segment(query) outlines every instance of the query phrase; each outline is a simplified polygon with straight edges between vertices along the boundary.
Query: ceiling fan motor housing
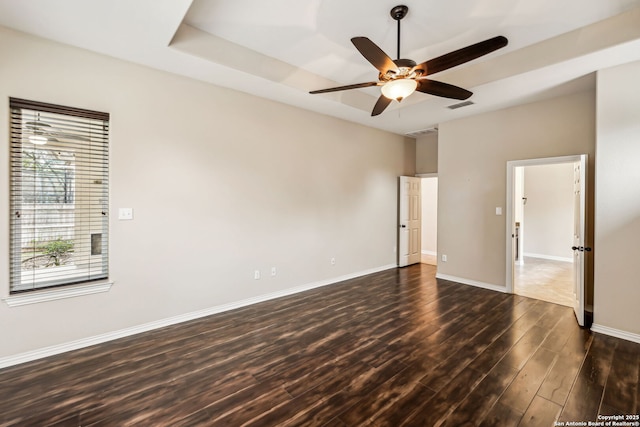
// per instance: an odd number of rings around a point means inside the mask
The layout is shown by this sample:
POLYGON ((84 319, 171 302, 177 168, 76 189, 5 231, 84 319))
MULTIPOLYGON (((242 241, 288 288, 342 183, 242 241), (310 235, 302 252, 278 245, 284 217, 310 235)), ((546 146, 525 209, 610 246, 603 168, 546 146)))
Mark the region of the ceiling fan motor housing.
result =
POLYGON ((420 77, 412 74, 422 74, 422 69, 413 70, 416 65, 416 62, 410 59, 398 59, 393 61, 398 68, 398 73, 394 70, 389 70, 385 73, 379 73, 379 80, 383 82, 395 79, 402 78, 411 78, 420 77))

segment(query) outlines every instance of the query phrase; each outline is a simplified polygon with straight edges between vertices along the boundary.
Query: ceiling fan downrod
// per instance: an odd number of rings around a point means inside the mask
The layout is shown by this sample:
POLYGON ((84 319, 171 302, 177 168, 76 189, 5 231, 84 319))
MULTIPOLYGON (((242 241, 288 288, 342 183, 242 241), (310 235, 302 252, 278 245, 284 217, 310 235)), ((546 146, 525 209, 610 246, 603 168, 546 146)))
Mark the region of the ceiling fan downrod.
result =
POLYGON ((400 53, 401 28, 401 21, 406 15, 408 11, 408 7, 404 5, 399 5, 392 8, 390 12, 392 18, 397 21, 397 57, 398 61, 401 58, 400 53))

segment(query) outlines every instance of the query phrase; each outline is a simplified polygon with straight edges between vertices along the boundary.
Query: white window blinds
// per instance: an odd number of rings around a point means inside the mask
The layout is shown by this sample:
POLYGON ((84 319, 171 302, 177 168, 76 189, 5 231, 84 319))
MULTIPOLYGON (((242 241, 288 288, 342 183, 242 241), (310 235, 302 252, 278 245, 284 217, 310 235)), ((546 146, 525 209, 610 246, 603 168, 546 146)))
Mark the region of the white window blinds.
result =
POLYGON ((108 146, 109 114, 18 99, 10 98, 10 153, 10 219, 10 292, 15 293, 108 278, 108 146))

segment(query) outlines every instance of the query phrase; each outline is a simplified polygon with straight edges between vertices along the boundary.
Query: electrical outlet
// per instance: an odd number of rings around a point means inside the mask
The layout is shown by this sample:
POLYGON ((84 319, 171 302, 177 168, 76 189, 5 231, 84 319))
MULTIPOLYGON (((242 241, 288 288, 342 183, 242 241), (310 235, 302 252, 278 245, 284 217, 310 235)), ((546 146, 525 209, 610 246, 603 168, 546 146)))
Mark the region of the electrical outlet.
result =
POLYGON ((447 255, 445 254, 444 253, 441 257, 441 259, 443 262, 447 262, 447 255))
POLYGON ((260 272, 259 270, 255 270, 254 273, 254 278, 255 280, 259 280, 260 278, 260 272))
POLYGON ((272 267, 271 270, 271 276, 276 276, 277 272, 276 267, 272 267))
POLYGON ((335 265, 336 264, 336 260, 333 256, 330 261, 331 265, 335 265))

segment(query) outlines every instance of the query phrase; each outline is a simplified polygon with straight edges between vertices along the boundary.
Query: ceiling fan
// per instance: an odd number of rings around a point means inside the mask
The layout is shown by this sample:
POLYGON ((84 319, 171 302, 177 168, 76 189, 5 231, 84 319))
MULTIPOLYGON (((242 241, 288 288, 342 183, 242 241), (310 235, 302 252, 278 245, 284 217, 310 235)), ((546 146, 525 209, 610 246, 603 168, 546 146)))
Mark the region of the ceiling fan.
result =
POLYGON ((429 60, 419 64, 409 59, 400 59, 400 22, 406 15, 409 8, 403 4, 392 8, 390 12, 393 19, 397 21, 397 59, 393 60, 373 42, 365 37, 355 37, 350 39, 356 48, 379 72, 378 81, 362 83, 311 91, 310 94, 316 94, 368 87, 375 86, 381 86, 381 94, 370 115, 375 116, 381 114, 394 99, 399 102, 416 91, 442 97, 464 100, 471 96, 472 92, 457 86, 426 78, 429 76, 467 62, 492 52, 507 45, 508 41, 504 36, 497 36, 429 60))

